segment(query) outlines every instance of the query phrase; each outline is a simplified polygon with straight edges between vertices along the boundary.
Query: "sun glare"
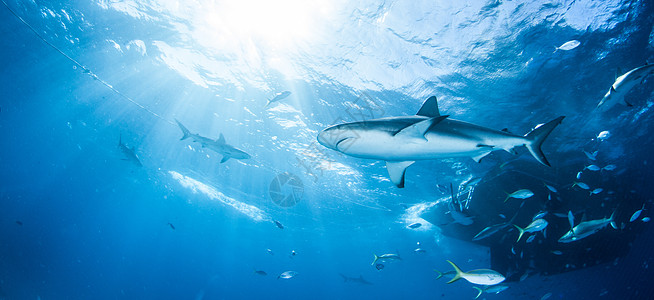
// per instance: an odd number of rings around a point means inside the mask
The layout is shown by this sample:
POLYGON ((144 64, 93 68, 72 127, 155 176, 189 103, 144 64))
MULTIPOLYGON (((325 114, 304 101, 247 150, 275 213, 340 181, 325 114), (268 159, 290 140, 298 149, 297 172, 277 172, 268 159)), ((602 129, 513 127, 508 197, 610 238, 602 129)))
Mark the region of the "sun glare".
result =
POLYGON ((276 48, 285 48, 292 45, 296 42, 310 38, 313 31, 322 18, 328 15, 330 11, 329 1, 279 0, 274 1, 264 0, 240 0, 238 1, 229 1, 215 2, 202 9, 204 15, 201 29, 207 37, 218 39, 211 41, 202 41, 213 43, 223 43, 248 42, 263 43, 276 48))

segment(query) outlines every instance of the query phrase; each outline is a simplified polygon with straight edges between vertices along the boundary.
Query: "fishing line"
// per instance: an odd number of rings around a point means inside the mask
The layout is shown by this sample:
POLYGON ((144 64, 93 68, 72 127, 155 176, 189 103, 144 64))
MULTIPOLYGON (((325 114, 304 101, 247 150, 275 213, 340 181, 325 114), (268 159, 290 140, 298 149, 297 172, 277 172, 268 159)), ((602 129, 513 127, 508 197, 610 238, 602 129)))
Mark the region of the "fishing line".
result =
MULTIPOLYGON (((5 0, 0 0, 10 13, 15 16, 18 20, 26 26, 41 40, 79 68, 85 73, 102 84, 121 97, 141 109, 161 120, 174 126, 178 126, 176 124, 144 106, 128 96, 124 94, 102 79, 100 78, 88 68, 61 50, 56 46, 44 38, 38 31, 19 15, 7 4, 5 0)), ((282 171, 272 167, 268 166, 255 158, 253 158, 255 168, 256 167, 261 167, 275 173, 281 173, 282 171)), ((240 162, 246 165, 249 165, 244 162, 240 162)))
POLYGON ((139 103, 130 97, 124 94, 102 79, 100 78, 88 68, 61 50, 56 46, 47 40, 33 27, 13 10, 10 7, 4 0, 0 0, 3 4, 9 11, 13 15, 31 30, 37 37, 64 57, 78 67, 84 71, 82 72, 87 74, 111 90, 118 95, 141 109, 162 120, 172 125, 176 125, 171 121, 167 120, 160 115, 144 106, 139 103))

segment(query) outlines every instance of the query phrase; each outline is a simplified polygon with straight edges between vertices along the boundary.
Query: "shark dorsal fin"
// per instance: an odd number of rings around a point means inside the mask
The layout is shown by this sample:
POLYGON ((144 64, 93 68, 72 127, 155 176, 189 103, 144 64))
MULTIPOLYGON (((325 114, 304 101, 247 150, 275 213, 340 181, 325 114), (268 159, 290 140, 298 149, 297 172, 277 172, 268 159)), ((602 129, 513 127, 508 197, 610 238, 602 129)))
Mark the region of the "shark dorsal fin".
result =
POLYGON ((225 144, 225 142, 226 144, 225 139, 222 133, 220 133, 220 135, 218 139, 215 141, 220 144, 225 144))
POLYGON ((427 99, 423 104, 419 111, 418 111, 416 115, 430 117, 436 117, 440 116, 439 110, 438 108, 437 97, 433 96, 427 99))
POLYGON ((444 116, 432 117, 428 119, 424 120, 418 122, 408 126, 395 133, 394 136, 403 137, 422 139, 422 140, 427 141, 424 135, 431 128, 435 125, 439 123, 443 120, 449 116, 447 115, 444 116))
POLYGON ((387 161, 387 170, 392 182, 399 188, 403 188, 405 181, 405 175, 406 169, 416 161, 387 161))

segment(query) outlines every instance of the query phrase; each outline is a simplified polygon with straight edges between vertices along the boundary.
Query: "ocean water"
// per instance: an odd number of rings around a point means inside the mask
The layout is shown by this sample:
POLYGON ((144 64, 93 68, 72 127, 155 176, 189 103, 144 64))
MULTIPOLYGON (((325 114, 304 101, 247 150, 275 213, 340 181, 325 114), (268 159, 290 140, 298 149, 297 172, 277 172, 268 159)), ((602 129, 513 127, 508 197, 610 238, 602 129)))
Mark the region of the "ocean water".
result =
POLYGON ((436 274, 452 270, 447 259, 465 270, 492 269, 504 275, 506 289, 498 294, 484 293, 478 299, 653 299, 653 247, 651 222, 654 130, 654 76, 644 77, 624 96, 632 106, 617 104, 604 112, 595 108, 618 76, 654 60, 654 3, 650 1, 230 1, 57 1, 3 0, 0 10, 1 33, 0 138, 0 299, 474 299, 478 291, 465 278, 449 284, 436 274), (521 146, 515 155, 499 149, 477 162, 467 156, 418 161, 407 169, 405 188, 399 189, 390 181, 384 161, 348 156, 318 144, 317 135, 331 125, 386 117, 414 115, 429 96, 437 96, 440 112, 456 119, 520 135, 561 115, 566 117, 544 142, 543 151, 552 167, 542 166, 521 146), (588 237, 565 244, 557 240, 570 229, 569 211, 574 225, 613 216, 617 230, 608 225, 588 237), (545 212, 546 230, 527 234, 518 242, 514 225, 526 227, 538 212, 545 212), (211 149, 222 134, 226 143, 250 156, 224 160, 224 149, 211 149), (472 240, 483 228, 499 224, 508 225, 486 239, 472 240), (506 193, 529 188, 533 197, 504 201, 506 193), (398 254, 402 260, 370 262, 380 254, 398 254), (473 224, 454 223, 455 212, 471 218, 473 224), (291 95, 267 105, 268 101, 285 90, 291 95), (199 136, 186 139, 178 123, 199 136), (556 48, 569 41, 580 41, 577 47, 556 48), (280 278, 285 271, 297 272, 293 278, 280 278), (450 183, 458 194, 451 202, 450 183))

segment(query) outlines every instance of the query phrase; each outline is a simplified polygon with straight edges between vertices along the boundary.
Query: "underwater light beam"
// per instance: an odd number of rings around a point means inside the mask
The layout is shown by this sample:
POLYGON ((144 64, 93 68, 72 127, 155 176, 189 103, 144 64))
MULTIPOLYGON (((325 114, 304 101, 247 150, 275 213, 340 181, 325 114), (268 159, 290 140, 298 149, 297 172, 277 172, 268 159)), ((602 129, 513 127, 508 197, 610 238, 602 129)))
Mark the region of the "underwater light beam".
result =
POLYGON ((175 171, 169 171, 169 174, 182 185, 182 186, 191 190, 195 193, 200 192, 213 200, 216 200, 226 205, 230 206, 254 220, 258 222, 265 221, 272 221, 272 218, 262 210, 257 207, 239 201, 225 195, 217 190, 213 187, 187 176, 181 174, 175 171))
POLYGON ((130 97, 122 93, 111 85, 105 81, 100 78, 95 74, 88 68, 61 50, 56 46, 47 40, 32 26, 14 11, 10 7, 4 0, 0 0, 10 13, 15 16, 18 20, 29 28, 37 37, 64 57, 78 67, 84 71, 82 72, 87 74, 111 90, 115 93, 128 101, 133 104, 149 113, 154 116, 172 125, 176 125, 173 122, 164 118, 160 115, 137 102, 130 97))

